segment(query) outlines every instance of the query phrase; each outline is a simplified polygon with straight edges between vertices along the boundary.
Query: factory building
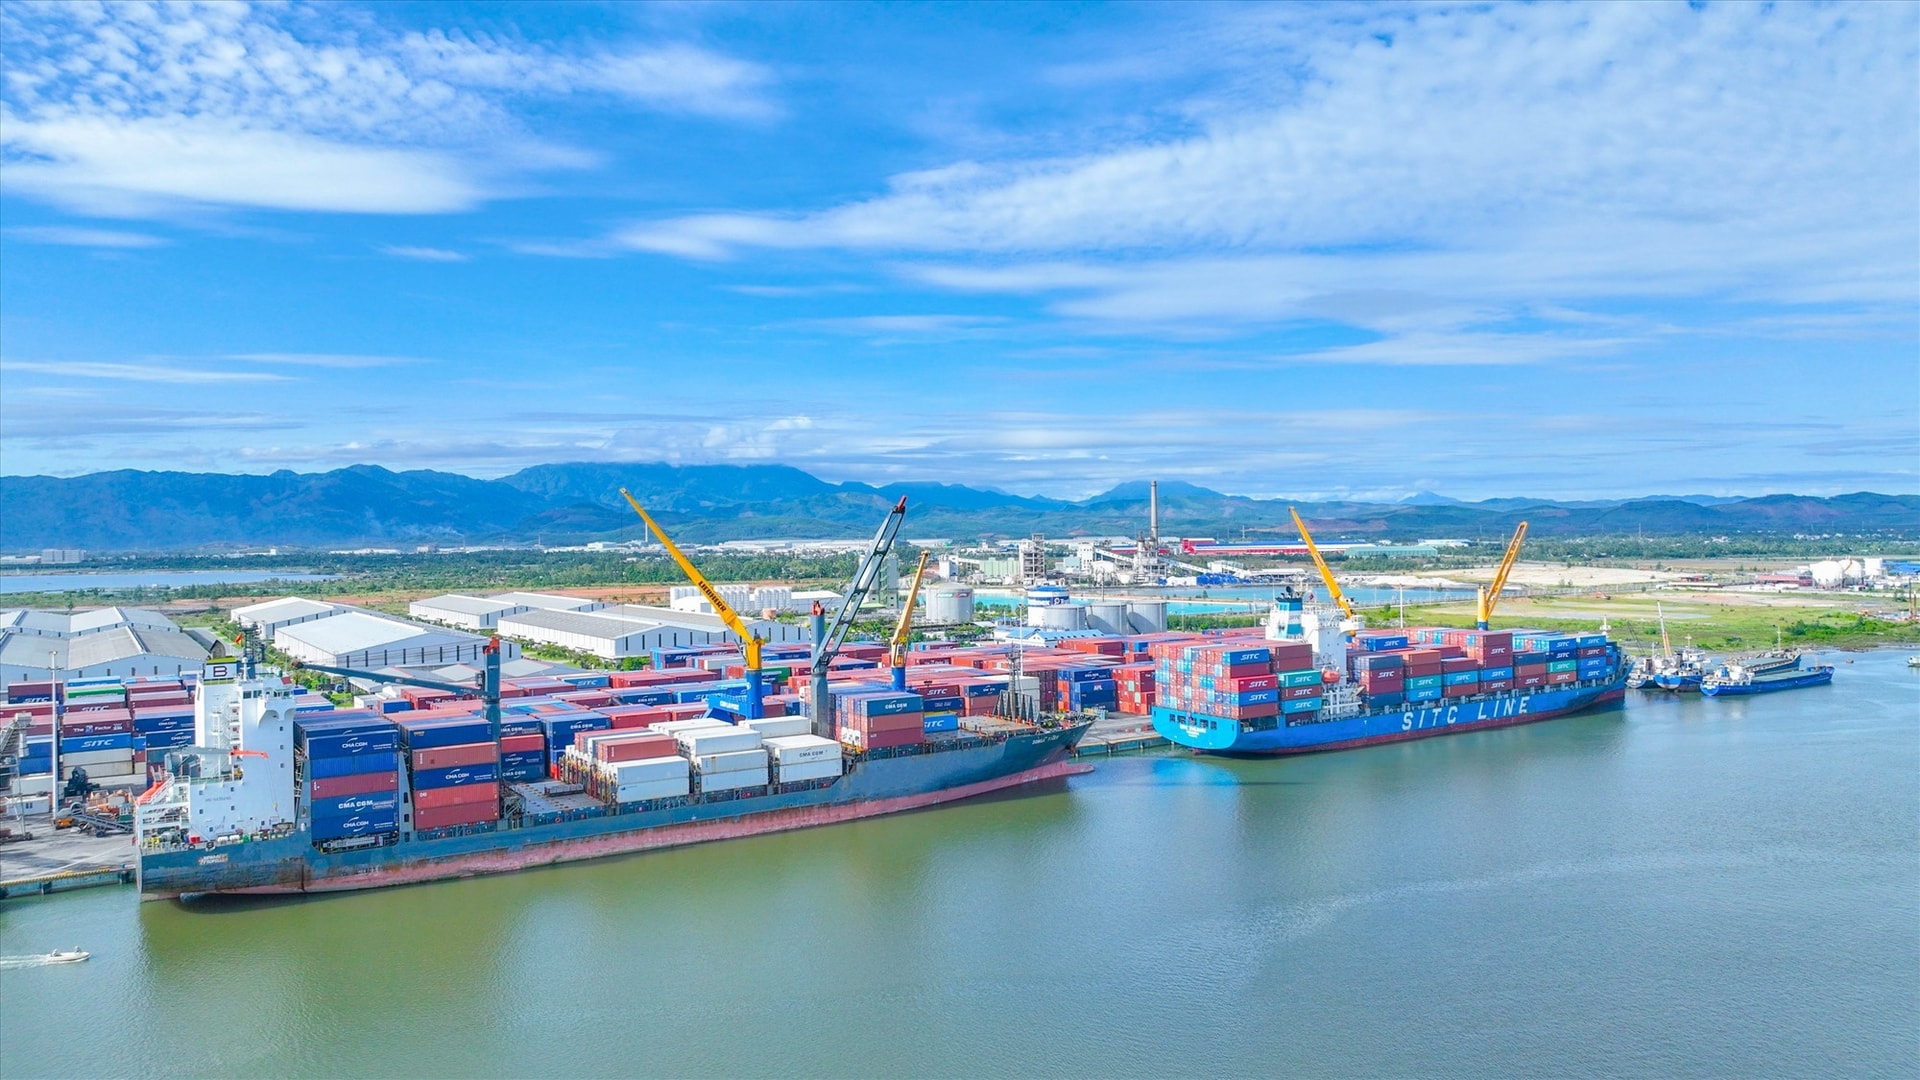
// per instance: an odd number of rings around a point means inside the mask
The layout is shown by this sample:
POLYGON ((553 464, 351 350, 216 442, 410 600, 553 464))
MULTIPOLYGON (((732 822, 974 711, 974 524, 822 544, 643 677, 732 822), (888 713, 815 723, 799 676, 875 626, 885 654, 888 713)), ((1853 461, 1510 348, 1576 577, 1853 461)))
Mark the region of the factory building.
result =
MULTIPOLYGON (((769 610, 780 612, 797 612, 809 610, 818 593, 804 592, 797 593, 789 586, 753 586, 742 584, 727 584, 713 586, 724 601, 738 613, 758 613, 769 610)), ((695 586, 675 586, 670 590, 669 607, 674 611, 689 613, 714 614, 713 606, 695 586)), ((837 602, 837 595, 829 593, 832 598, 837 602)))
POLYGON ((473 630, 493 630, 501 616, 518 614, 530 610, 530 605, 503 599, 490 599, 457 594, 449 594, 412 602, 409 606, 409 613, 412 617, 473 630))
MULTIPOLYGON (((290 657, 309 663, 368 670, 385 668, 482 662, 488 639, 454 630, 430 627, 355 609, 346 609, 326 618, 284 626, 273 635, 273 645, 290 657)), ((503 661, 518 656, 518 647, 503 643, 503 661)))
POLYGON ((532 609, 563 611, 594 611, 607 607, 606 602, 564 595, 527 592, 509 592, 491 596, 486 599, 532 609))
POLYGON ((143 609, 105 608, 79 612, 16 610, 0 612, 0 685, 53 678, 56 670, 60 679, 141 676, 171 676, 198 669, 207 656, 207 647, 163 616, 143 609))
POLYGON ((284 627, 330 617, 350 609, 338 604, 297 597, 285 597, 278 599, 237 607, 230 614, 235 623, 270 641, 279 629, 284 627))
MULTIPOLYGON (((613 605, 589 612, 571 612, 531 610, 500 618, 497 631, 504 636, 572 649, 611 660, 644 654, 658 648, 696 645, 740 643, 718 616, 642 605, 613 605)), ((769 641, 806 640, 806 627, 764 620, 749 620, 747 625, 769 641)))

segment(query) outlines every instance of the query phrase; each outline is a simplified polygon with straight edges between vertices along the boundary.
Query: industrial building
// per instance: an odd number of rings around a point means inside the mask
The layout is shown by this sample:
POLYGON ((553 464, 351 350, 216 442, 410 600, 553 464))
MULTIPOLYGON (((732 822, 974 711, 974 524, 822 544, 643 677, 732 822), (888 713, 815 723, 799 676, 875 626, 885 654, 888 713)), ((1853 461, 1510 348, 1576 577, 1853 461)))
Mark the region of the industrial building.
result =
POLYGON ((207 647, 159 613, 137 608, 104 608, 78 612, 23 610, 0 611, 0 685, 58 677, 63 679, 120 676, 170 676, 197 669, 207 657, 207 647))
POLYGON ((532 609, 563 611, 594 611, 607 607, 607 602, 571 596, 530 592, 509 592, 491 596, 486 599, 532 609))
POLYGON ((505 599, 491 599, 458 594, 448 594, 412 602, 408 610, 412 617, 473 630, 492 630, 501 616, 518 614, 530 610, 530 605, 505 599))
MULTIPOLYGON (((531 610, 500 618, 497 625, 500 635, 575 650, 608 659, 621 659, 650 652, 657 648, 739 642, 718 616, 642 605, 615 605, 588 612, 531 610)), ((748 626, 769 641, 806 640, 807 628, 768 620, 749 621, 748 626)))
POLYGON ((234 608, 230 616, 235 623, 269 640, 283 627, 330 617, 350 609, 342 605, 322 601, 290 596, 234 608))
MULTIPOLYGON (((481 662, 489 639, 459 631, 430 627, 347 607, 329 617, 280 627, 271 638, 275 647, 292 658, 309 663, 368 670, 397 667, 481 662)), ((503 642, 503 660, 518 657, 518 647, 503 642)))

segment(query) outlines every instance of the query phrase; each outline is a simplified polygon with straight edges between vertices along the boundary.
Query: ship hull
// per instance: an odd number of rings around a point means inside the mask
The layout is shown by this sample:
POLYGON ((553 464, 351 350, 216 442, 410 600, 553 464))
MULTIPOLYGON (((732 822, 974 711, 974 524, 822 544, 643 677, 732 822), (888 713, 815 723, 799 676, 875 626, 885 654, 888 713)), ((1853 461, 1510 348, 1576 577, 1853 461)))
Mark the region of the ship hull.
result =
POLYGON ((279 839, 145 853, 139 862, 142 899, 161 899, 197 894, 277 895, 350 891, 474 876, 846 822, 939 805, 1089 771, 1091 767, 1068 760, 1086 725, 1013 736, 987 746, 861 762, 830 787, 691 805, 643 813, 597 815, 521 828, 504 828, 343 852, 321 852, 301 832, 279 839))
POLYGON ((1835 670, 1827 666, 1798 672, 1787 676, 1756 679, 1749 683, 1716 684, 1704 686, 1701 693, 1711 697, 1746 696, 1830 684, 1835 670))
POLYGON ((1196 730, 1194 724, 1180 722, 1181 713, 1156 708, 1154 715, 1155 730, 1176 744, 1216 754, 1235 756, 1277 756, 1335 751, 1546 721, 1578 712, 1622 707, 1625 696, 1624 674, 1606 682, 1524 694, 1489 695, 1422 707, 1366 712, 1345 719, 1263 730, 1230 732, 1196 730))

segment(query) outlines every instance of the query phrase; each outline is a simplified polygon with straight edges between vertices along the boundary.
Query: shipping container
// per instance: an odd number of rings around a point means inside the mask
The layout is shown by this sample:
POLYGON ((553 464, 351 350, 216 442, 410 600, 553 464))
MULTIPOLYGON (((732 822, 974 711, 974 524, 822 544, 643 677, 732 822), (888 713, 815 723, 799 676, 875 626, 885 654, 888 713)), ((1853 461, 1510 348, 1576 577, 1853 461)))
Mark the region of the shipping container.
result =
POLYGON ((499 748, 492 742, 479 743, 412 750, 409 756, 410 765, 416 772, 449 769, 460 766, 468 766, 492 763, 498 760, 499 748))
POLYGON ((498 820, 498 806, 490 804, 453 805, 445 808, 416 808, 413 813, 412 828, 419 831, 428 831, 489 822, 498 820))
POLYGON ((397 792, 399 776, 397 770, 335 777, 314 778, 310 783, 308 790, 309 797, 316 800, 386 792, 397 792))
POLYGON ((618 803, 627 803, 666 798, 686 797, 691 792, 691 779, 688 774, 677 777, 648 781, 611 788, 612 800, 618 803))
POLYGON ((414 790, 411 795, 412 803, 416 809, 433 809, 460 806, 482 805, 497 806, 499 795, 499 786, 491 784, 469 784, 459 786, 419 789, 414 790))
POLYGON ((471 785, 493 785, 498 783, 499 773, 497 762, 482 764, 430 770, 415 770, 412 775, 412 783, 416 790, 432 788, 471 785))
POLYGON ((704 756, 732 751, 753 750, 761 747, 761 737, 758 732, 729 725, 718 729, 695 729, 676 732, 675 737, 686 752, 693 756, 704 756))
POLYGON ((777 783, 794 783, 840 776, 843 770, 843 759, 837 753, 832 759, 792 764, 783 764, 776 767, 775 778, 777 783))
POLYGON ((757 749, 734 751, 698 755, 692 758, 693 766, 704 775, 717 773, 750 770, 764 773, 768 764, 768 756, 765 749, 757 749))
POLYGON ((614 763, 602 763, 600 767, 603 774, 619 786, 664 779, 686 777, 691 766, 687 759, 676 755, 614 763))
POLYGON ((400 765, 400 755, 396 752, 388 751, 349 756, 314 758, 308 759, 306 763, 307 777, 316 779, 385 771, 398 772, 400 765))

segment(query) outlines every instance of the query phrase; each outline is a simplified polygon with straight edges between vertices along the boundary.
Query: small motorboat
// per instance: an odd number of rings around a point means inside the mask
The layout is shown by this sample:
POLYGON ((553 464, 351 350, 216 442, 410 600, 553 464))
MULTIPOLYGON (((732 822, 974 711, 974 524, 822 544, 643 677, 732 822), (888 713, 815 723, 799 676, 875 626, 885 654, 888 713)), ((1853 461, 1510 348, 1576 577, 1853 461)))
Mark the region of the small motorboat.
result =
POLYGON ((86 951, 77 950, 54 950, 46 954, 45 962, 51 964, 81 962, 89 959, 90 953, 86 951))
POLYGON ((1916 655, 1908 657, 1907 663, 1909 667, 1920 668, 1920 655, 1916 655))

